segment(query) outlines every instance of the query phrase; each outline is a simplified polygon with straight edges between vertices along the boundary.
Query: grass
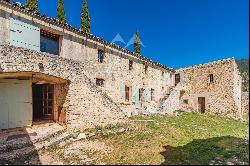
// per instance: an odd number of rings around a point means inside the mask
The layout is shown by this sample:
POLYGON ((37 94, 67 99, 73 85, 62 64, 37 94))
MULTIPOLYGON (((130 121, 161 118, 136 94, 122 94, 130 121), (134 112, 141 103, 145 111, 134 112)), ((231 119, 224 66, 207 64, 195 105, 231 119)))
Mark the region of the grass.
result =
POLYGON ((242 123, 231 119, 216 117, 194 113, 188 113, 179 117, 159 116, 141 116, 132 118, 135 128, 135 130, 120 134, 102 137, 97 139, 113 149, 112 154, 100 154, 97 152, 92 154, 96 159, 94 164, 102 163, 109 164, 227 164, 231 162, 235 164, 243 164, 249 162, 249 152, 248 143, 249 137, 248 122, 242 123))

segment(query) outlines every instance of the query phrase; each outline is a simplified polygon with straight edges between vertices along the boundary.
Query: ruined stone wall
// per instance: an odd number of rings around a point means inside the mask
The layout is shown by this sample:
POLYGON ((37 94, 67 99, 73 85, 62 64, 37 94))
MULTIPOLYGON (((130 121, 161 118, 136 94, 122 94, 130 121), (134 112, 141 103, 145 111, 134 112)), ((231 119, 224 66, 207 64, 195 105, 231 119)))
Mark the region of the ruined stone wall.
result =
POLYGON ((236 108, 238 110, 239 114, 239 115, 241 119, 243 114, 242 109, 242 102, 241 104, 242 100, 242 78, 240 74, 240 72, 238 68, 237 64, 235 60, 232 60, 234 64, 233 63, 234 67, 234 72, 233 74, 234 78, 234 82, 233 95, 236 108))
POLYGON ((194 111, 198 111, 198 97, 206 97, 206 105, 205 103, 207 113, 223 115, 236 118, 241 118, 241 111, 238 107, 237 102, 236 104, 236 99, 241 92, 239 89, 241 85, 238 85, 238 80, 241 78, 236 74, 239 74, 235 71, 236 67, 235 66, 236 64, 234 59, 228 59, 226 60, 219 61, 197 66, 187 68, 178 70, 177 73, 183 73, 183 91, 184 93, 180 100, 180 102, 187 107, 192 109, 194 111), (213 74, 214 78, 214 82, 210 84, 209 75, 213 74), (189 103, 184 104, 184 100, 189 103), (237 82, 237 84, 234 83, 237 82))
POLYGON ((242 95, 242 110, 243 114, 249 114, 249 92, 244 92, 242 95))
POLYGON ((62 102, 64 102, 62 109, 66 111, 67 115, 66 121, 67 125, 70 129, 78 128, 85 128, 94 127, 95 125, 99 125, 114 124, 126 121, 126 116, 118 106, 112 100, 108 95, 99 88, 94 85, 91 81, 84 73, 85 72, 82 63, 58 57, 51 57, 50 54, 46 54, 21 48, 17 48, 12 46, 0 45, 0 62, 3 72, 17 72, 22 71, 43 73, 48 75, 58 77, 70 81, 66 98, 59 98, 60 95, 65 97, 65 87, 67 90, 67 86, 63 85, 57 85, 60 87, 56 87, 56 104, 61 105, 62 102), (41 71, 37 63, 43 63, 44 71, 41 71))

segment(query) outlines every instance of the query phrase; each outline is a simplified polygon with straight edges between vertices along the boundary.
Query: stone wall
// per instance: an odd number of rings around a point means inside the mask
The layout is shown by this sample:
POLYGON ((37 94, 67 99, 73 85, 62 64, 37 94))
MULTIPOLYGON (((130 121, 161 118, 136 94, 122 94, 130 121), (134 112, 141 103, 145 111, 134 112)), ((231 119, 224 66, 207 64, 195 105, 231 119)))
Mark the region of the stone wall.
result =
POLYGON ((226 59, 228 60, 223 60, 202 65, 195 66, 183 69, 178 70, 177 73, 183 73, 183 85, 185 88, 183 92, 183 96, 180 98, 182 105, 185 105, 185 107, 192 108, 194 112, 198 110, 198 97, 206 97, 206 103, 205 105, 207 113, 216 114, 237 118, 240 118, 242 115, 241 110, 239 107, 240 99, 237 98, 241 95, 240 85, 241 79, 237 70, 236 63, 234 59, 226 59), (213 74, 214 82, 210 82, 209 74, 213 74), (183 102, 186 101, 186 103, 183 102))
POLYGON ((64 101, 64 103, 61 109, 65 110, 67 114, 66 119, 67 126, 71 129, 78 128, 86 128, 93 127, 96 125, 117 124, 116 123, 126 122, 127 119, 124 113, 108 95, 101 89, 95 86, 91 81, 84 73, 84 69, 82 63, 58 57, 52 57, 48 54, 41 53, 33 51, 27 49, 17 48, 12 46, 0 45, 0 62, 3 73, 10 72, 32 72, 41 73, 71 81, 69 85, 60 85, 56 86, 56 104, 61 105, 64 101), (44 69, 42 72, 37 64, 43 62, 44 69), (66 92, 68 93, 64 99, 65 93, 66 92), (58 96, 62 96, 61 98, 58 96))
POLYGON ((0 44, 7 44, 9 41, 9 18, 8 20, 9 16, 9 13, 5 12, 2 10, 0 10, 0 36, 1 36, 0 40, 0 44))
POLYGON ((242 110, 243 114, 249 114, 249 92, 246 92, 242 93, 242 110))
MULTIPOLYGON (((140 87, 147 90, 149 96, 151 89, 154 89, 154 97, 156 102, 160 99, 162 91, 172 85, 173 80, 170 78, 170 74, 174 74, 174 70, 167 69, 153 63, 149 62, 141 57, 137 57, 101 41, 96 41, 86 36, 75 33, 63 28, 38 19, 34 16, 23 14, 15 10, 11 10, 10 14, 3 14, 5 18, 2 22, 8 32, 10 30, 7 20, 11 17, 14 17, 26 22, 32 20, 32 24, 38 25, 42 29, 48 30, 56 34, 60 35, 60 50, 59 56, 64 58, 81 62, 84 71, 88 78, 95 84, 96 78, 104 79, 105 81, 104 86, 100 88, 109 95, 112 99, 118 105, 129 114, 134 110, 135 105, 132 101, 132 95, 131 100, 128 104, 121 100, 121 87, 129 86, 137 91, 140 87), (98 49, 104 50, 105 54, 104 63, 98 63, 98 49), (129 70, 129 60, 134 60, 133 70, 129 70), (145 73, 144 67, 145 63, 148 67, 148 71, 145 73)), ((143 102, 143 106, 147 106, 153 102, 149 100, 143 102)), ((6 6, 3 10, 9 10, 6 6)))

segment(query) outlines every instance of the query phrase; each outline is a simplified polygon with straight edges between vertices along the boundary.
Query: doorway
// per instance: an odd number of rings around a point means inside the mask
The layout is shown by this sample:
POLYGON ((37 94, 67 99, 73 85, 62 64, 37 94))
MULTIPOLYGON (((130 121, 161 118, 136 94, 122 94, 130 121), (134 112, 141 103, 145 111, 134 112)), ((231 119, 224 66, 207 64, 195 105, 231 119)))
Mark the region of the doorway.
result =
POLYGON ((205 108, 206 110, 205 105, 205 97, 198 97, 198 111, 201 113, 205 113, 205 108))
POLYGON ((176 87, 179 82, 180 84, 180 74, 175 74, 175 85, 176 87))
POLYGON ((34 84, 32 85, 33 93, 33 121, 49 120, 53 120, 54 110, 54 85, 48 84, 34 84))

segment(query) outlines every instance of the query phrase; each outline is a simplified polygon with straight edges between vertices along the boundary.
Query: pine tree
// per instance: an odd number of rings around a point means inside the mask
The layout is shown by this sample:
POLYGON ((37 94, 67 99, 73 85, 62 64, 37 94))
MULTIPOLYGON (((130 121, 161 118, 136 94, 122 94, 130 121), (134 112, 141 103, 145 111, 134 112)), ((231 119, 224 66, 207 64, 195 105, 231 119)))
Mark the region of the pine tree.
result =
POLYGON ((38 12, 38 0, 26 0, 26 8, 29 10, 36 12, 38 12))
POLYGON ((90 19, 88 7, 87 2, 88 1, 84 0, 82 11, 81 16, 81 29, 86 33, 90 33, 90 19))
POLYGON ((136 33, 134 45, 134 52, 138 54, 142 54, 141 53, 140 41, 139 32, 137 31, 136 33))
POLYGON ((66 22, 66 16, 64 6, 64 0, 58 0, 57 15, 58 20, 62 23, 65 24, 66 22))

